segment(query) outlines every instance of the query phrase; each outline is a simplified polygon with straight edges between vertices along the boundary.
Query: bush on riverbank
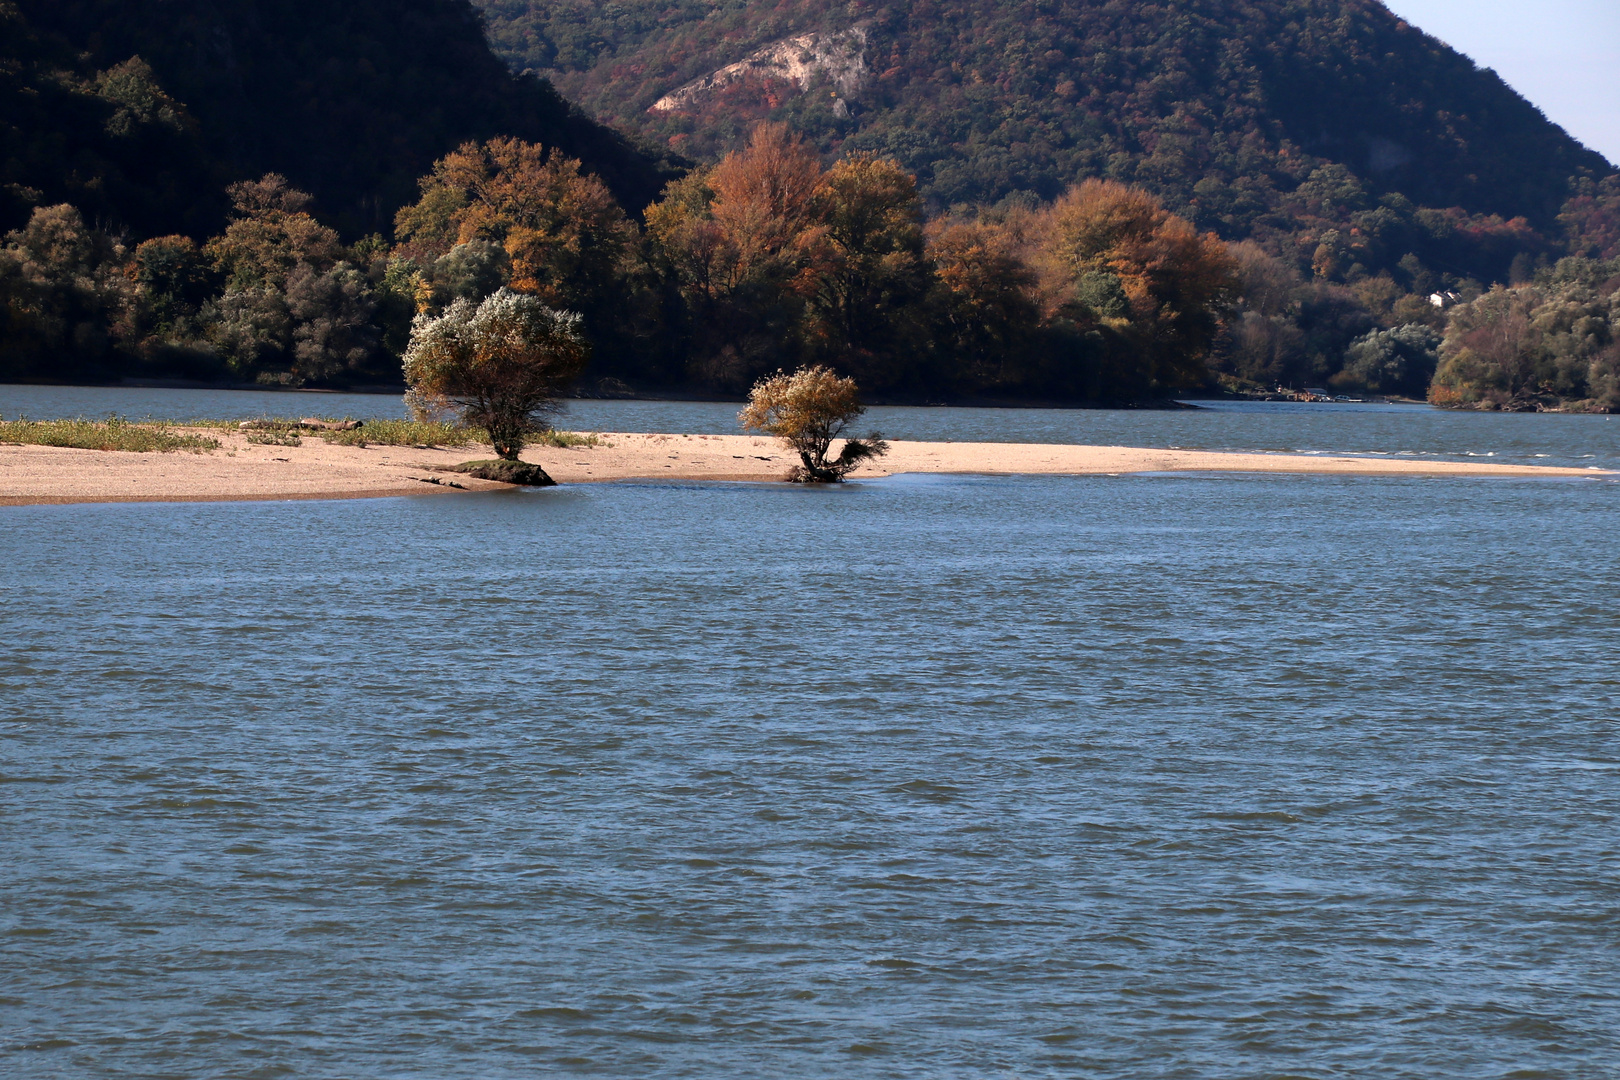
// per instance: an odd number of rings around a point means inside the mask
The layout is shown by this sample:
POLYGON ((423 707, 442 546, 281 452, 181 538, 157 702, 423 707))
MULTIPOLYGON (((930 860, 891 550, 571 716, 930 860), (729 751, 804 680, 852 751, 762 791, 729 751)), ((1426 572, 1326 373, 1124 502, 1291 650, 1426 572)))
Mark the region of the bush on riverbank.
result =
POLYGON ((802 464, 791 469, 786 478, 794 483, 841 483, 847 475, 863 463, 887 453, 888 443, 875 431, 862 440, 847 436, 847 427, 865 413, 854 378, 841 378, 829 368, 819 366, 801 369, 791 374, 780 372, 755 384, 747 405, 738 416, 743 429, 776 436, 798 455, 802 464), (845 442, 837 458, 828 459, 832 442, 841 439, 845 442))

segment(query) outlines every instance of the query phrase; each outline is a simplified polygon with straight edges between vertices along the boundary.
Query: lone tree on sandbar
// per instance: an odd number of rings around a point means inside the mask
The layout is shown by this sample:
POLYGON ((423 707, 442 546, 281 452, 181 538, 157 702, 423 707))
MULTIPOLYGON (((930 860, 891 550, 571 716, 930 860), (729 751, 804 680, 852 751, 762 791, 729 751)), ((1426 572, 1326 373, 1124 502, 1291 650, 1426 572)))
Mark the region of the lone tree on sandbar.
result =
POLYGON ((486 429, 499 459, 516 463, 529 435, 550 430, 549 416, 560 410, 560 397, 583 369, 590 353, 580 331, 580 315, 554 310, 535 297, 502 289, 476 305, 464 299, 455 301, 438 317, 419 315, 413 325, 411 341, 404 357, 404 372, 414 409, 454 409, 465 424, 486 429))
POLYGON ((850 424, 864 413, 854 378, 840 377, 828 367, 817 366, 800 369, 791 374, 780 372, 759 381, 752 389, 747 406, 738 415, 743 429, 761 432, 782 439, 800 458, 802 465, 793 468, 786 479, 801 483, 838 483, 863 462, 886 453, 889 445, 875 431, 863 439, 849 438, 844 434, 850 424), (838 457, 828 460, 832 442, 841 438, 845 440, 838 457))

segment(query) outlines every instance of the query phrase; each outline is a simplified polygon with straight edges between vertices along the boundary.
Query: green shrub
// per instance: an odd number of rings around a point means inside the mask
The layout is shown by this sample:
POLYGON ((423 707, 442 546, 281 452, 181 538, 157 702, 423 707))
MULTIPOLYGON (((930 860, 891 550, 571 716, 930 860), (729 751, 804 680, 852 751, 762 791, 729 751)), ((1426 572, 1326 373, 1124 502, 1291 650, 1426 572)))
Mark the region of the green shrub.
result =
MULTIPOLYGON (((489 435, 484 429, 437 421, 373 420, 354 430, 319 432, 321 438, 330 444, 355 446, 390 445, 450 447, 490 443, 489 435)), ((527 438, 532 444, 563 448, 601 445, 598 435, 549 430, 532 434, 527 438)))
POLYGON ((258 430, 247 433, 246 440, 249 444, 291 447, 301 446, 302 439, 298 434, 288 431, 269 431, 258 430))
POLYGON ((319 431, 320 437, 329 444, 352 446, 381 445, 414 446, 462 446, 482 441, 482 433, 457 424, 433 421, 423 422, 404 420, 369 420, 360 428, 343 431, 319 431))

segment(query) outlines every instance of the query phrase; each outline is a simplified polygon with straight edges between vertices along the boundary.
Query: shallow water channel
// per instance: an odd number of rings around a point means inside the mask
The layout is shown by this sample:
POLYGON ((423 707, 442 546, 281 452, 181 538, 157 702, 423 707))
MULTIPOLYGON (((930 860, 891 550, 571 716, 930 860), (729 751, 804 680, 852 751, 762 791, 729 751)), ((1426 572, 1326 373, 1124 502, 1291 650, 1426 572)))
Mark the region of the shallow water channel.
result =
POLYGON ((1620 1052, 1620 674, 1620 483, 1180 475, 1176 477, 899 477, 824 491, 765 485, 615 483, 544 491, 351 501, 0 507, 0 1075, 11 1077, 1087 1077, 1612 1077, 1620 1052))

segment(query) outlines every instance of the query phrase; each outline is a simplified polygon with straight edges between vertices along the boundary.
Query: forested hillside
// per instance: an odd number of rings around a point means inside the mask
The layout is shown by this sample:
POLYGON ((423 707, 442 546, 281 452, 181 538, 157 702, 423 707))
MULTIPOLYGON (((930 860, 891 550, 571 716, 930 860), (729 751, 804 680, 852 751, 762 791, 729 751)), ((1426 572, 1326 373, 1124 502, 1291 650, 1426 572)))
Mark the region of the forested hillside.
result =
POLYGON ((435 159, 466 140, 511 134, 561 148, 586 162, 630 206, 645 206, 673 173, 664 162, 570 106, 542 79, 512 76, 490 51, 473 7, 462 0, 0 0, 0 225, 11 229, 26 221, 28 206, 70 201, 103 225, 127 227, 142 237, 175 231, 201 236, 223 224, 228 205, 224 185, 275 170, 314 195, 316 208, 348 235, 388 230, 395 210, 415 196, 415 181, 435 159))
MULTIPOLYGON (((1029 196, 1050 200, 1082 176, 1100 176, 1147 187, 1198 224, 1233 240, 1295 231, 1302 214, 1339 220, 1396 192, 1414 207, 1458 208, 1470 217, 1525 218, 1536 230, 1551 230, 1575 175, 1602 176, 1611 166, 1552 124, 1496 77, 1370 0, 927 0, 919 2, 785 0, 781 3, 548 0, 481 0, 496 49, 516 67, 542 70, 584 108, 701 159, 735 147, 749 124, 761 118, 784 119, 827 152, 871 151, 893 156, 918 175, 924 196, 935 210, 1029 196), (663 96, 772 42, 811 31, 861 33, 865 73, 856 86, 774 77, 763 68, 669 109, 652 108, 663 96), (1297 192, 1315 169, 1341 164, 1360 185, 1362 206, 1334 206, 1297 192)), ((1472 275, 1505 275, 1512 252, 1458 250, 1440 237, 1426 262, 1472 275)), ((1429 237, 1397 237, 1391 264, 1429 237)))

